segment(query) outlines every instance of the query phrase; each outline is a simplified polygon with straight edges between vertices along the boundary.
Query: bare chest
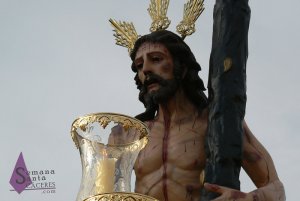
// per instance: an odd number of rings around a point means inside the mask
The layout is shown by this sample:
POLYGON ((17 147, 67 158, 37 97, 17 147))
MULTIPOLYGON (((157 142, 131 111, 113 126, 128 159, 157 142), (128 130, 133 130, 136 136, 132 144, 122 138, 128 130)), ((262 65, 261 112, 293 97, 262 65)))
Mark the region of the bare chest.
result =
POLYGON ((172 124, 168 127, 162 123, 154 123, 150 127, 151 132, 147 146, 140 152, 135 165, 135 170, 138 177, 142 177, 156 172, 169 171, 175 172, 192 171, 199 171, 203 169, 205 164, 204 143, 204 139, 206 131, 206 125, 201 122, 190 122, 178 124, 172 124))

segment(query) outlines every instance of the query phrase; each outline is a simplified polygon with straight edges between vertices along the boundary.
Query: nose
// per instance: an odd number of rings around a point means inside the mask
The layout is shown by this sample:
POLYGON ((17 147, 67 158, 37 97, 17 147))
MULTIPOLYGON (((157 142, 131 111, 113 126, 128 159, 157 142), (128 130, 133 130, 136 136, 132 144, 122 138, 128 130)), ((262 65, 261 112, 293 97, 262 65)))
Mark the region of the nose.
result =
POLYGON ((153 70, 151 65, 146 59, 143 64, 143 66, 142 71, 145 76, 147 76, 147 75, 152 73, 153 70))

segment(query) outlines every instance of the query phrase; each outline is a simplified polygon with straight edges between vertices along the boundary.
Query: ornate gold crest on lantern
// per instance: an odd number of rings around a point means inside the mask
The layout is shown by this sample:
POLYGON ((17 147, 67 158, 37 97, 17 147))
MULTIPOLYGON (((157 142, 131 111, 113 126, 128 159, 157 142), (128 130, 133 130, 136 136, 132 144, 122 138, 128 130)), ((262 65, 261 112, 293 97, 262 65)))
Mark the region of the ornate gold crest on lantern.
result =
MULTIPOLYGON (((135 161, 139 152, 147 145, 149 131, 146 125, 142 122, 132 117, 126 115, 111 113, 94 113, 77 118, 72 124, 71 133, 72 138, 76 146, 79 150, 82 164, 82 175, 80 187, 76 201, 159 201, 149 196, 131 192, 131 175, 135 161)), ((184 7, 183 19, 177 26, 177 31, 183 38, 195 32, 195 22, 203 11, 203 0, 188 0, 184 7)), ((139 37, 134 27, 133 23, 123 22, 110 19, 110 22, 114 28, 116 40, 116 44, 127 48, 130 54, 136 41, 139 37)), ((168 29, 170 21, 166 15, 169 4, 169 0, 151 0, 148 11, 152 19, 151 32, 168 29)))
POLYGON ((146 125, 142 122, 132 117, 126 115, 111 113, 93 113, 78 118, 73 122, 71 130, 71 136, 80 153, 82 168, 82 175, 80 189, 77 195, 76 201, 102 201, 116 200, 120 201, 124 200, 153 201, 157 199, 135 193, 131 193, 131 175, 135 161, 140 150, 144 148, 148 141, 148 135, 149 131, 146 125))

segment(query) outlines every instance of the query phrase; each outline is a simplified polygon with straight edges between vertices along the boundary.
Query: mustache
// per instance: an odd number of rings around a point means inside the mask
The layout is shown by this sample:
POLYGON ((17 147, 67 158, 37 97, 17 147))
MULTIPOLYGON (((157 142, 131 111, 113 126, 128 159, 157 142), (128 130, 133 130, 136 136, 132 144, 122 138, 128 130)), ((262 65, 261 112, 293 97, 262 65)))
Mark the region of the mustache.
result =
POLYGON ((150 85, 154 83, 158 83, 159 85, 164 86, 167 84, 167 80, 156 74, 148 74, 146 77, 146 78, 143 85, 147 88, 150 85))

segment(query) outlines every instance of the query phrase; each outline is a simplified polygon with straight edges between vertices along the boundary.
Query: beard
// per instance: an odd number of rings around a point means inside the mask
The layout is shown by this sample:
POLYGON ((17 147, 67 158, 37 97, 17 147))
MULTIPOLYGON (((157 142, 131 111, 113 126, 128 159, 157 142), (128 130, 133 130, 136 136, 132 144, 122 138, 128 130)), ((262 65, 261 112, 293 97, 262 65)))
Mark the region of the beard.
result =
POLYGON ((155 105, 160 104, 164 104, 174 96, 180 85, 180 81, 175 79, 165 79, 158 75, 154 74, 149 74, 142 87, 140 96, 141 95, 142 95, 144 100, 144 103, 146 107, 155 104, 155 105), (150 92, 147 89, 149 85, 154 83, 158 84, 159 88, 150 92))

